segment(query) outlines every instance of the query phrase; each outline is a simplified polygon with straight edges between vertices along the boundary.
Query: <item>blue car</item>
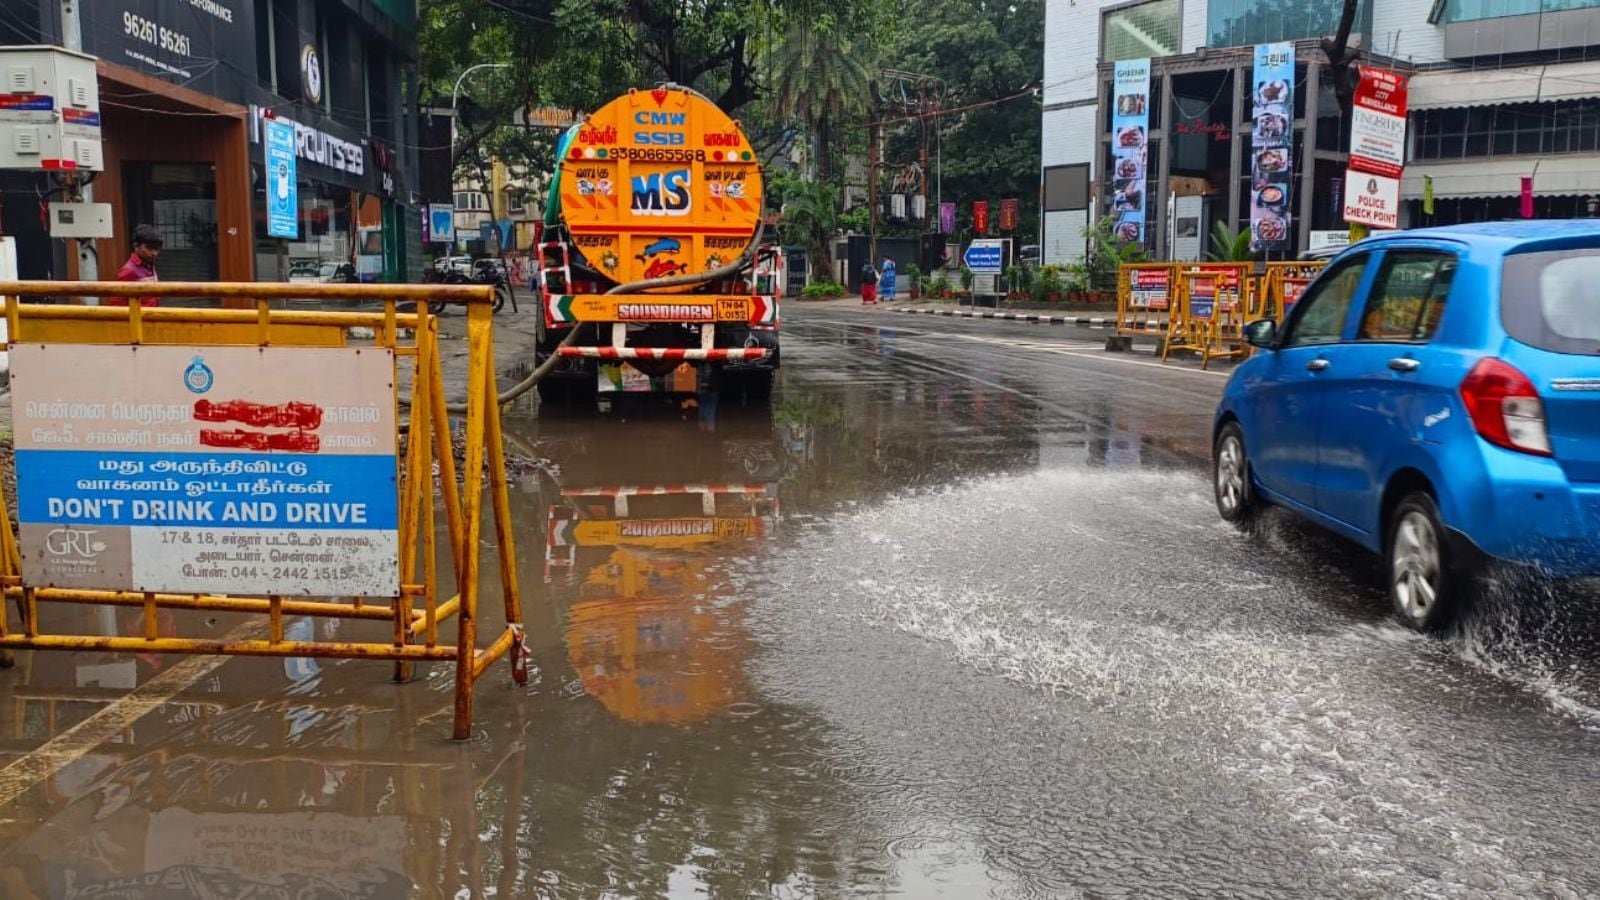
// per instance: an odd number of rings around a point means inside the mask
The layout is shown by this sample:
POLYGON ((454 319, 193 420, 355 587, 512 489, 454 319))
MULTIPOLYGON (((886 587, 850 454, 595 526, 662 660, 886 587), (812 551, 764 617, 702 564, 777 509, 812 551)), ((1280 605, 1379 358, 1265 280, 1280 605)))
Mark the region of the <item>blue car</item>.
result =
POLYGON ((1261 350, 1235 370, 1216 413, 1213 484, 1221 517, 1243 527, 1267 504, 1280 506, 1383 555, 1394 613, 1410 628, 1435 630, 1463 608, 1486 572, 1503 563, 1564 579, 1600 575, 1600 223, 1591 220, 1491 223, 1390 233, 1359 242, 1333 259, 1280 323, 1269 319, 1246 325, 1246 340, 1261 350))

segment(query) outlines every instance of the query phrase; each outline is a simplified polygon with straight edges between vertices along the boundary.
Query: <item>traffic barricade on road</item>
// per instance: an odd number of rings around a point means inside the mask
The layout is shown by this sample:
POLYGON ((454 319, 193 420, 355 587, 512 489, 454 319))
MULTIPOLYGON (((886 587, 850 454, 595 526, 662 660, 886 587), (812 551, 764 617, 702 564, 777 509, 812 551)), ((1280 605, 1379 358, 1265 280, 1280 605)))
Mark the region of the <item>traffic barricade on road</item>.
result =
POLYGON ((247 301, 251 309, 26 304, 18 297, 114 297, 128 294, 129 285, 113 282, 23 282, 0 284, 10 339, 17 495, 0 501, 0 585, 21 616, 14 627, 0 602, 0 648, 394 660, 396 680, 408 680, 412 662, 445 661, 455 663, 454 738, 471 734, 473 686, 495 660, 510 653, 515 677, 525 673, 520 601, 493 355, 491 288, 479 286, 318 285, 159 283, 137 285, 141 296, 247 301), (463 472, 459 483, 432 303, 466 305, 468 365, 463 472), (81 604, 142 609, 142 636, 88 634, 42 624, 41 607, 81 604), (485 649, 477 641, 486 479, 505 611, 505 625, 485 649), (313 640, 286 634, 285 617, 303 616, 392 622, 389 640, 313 640), (180 636, 168 609, 263 615, 221 638, 180 636), (275 308, 273 301, 308 298, 378 304, 370 311, 304 311, 275 308), (448 531, 450 568, 441 574, 435 524, 435 467, 448 531), (455 642, 440 639, 439 625, 455 618, 455 642), (371 342, 349 340, 352 328, 372 329, 371 342), (402 374, 410 375, 411 397, 401 394, 402 374), (440 583, 453 574, 453 597, 440 583))
POLYGON ((1245 306, 1253 294, 1251 264, 1208 264, 1180 266, 1177 273, 1178 301, 1168 325, 1162 355, 1163 362, 1174 352, 1190 351, 1200 355, 1205 367, 1212 358, 1241 356, 1243 347, 1241 327, 1245 306))
POLYGON ((1116 330, 1118 336, 1148 334, 1159 329, 1173 313, 1177 288, 1177 272, 1180 266, 1170 263, 1139 263, 1121 265, 1118 275, 1118 312, 1116 330))
POLYGON ((1311 282, 1326 265, 1325 261, 1267 262, 1265 274, 1261 277, 1263 288, 1261 292, 1264 302, 1259 310, 1255 310, 1250 319, 1269 317, 1281 322, 1311 282))

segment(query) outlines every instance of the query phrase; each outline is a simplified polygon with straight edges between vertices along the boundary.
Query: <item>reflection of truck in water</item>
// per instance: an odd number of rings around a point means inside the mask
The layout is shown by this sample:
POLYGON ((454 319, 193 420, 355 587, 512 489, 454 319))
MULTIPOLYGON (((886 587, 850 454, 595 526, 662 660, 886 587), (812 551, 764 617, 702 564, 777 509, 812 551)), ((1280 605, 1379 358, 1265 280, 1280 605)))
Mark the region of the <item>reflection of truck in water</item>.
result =
POLYGON ((537 359, 560 358, 538 387, 547 402, 600 392, 687 392, 735 388, 765 398, 779 362, 778 300, 783 290, 783 260, 777 248, 761 244, 762 178, 760 163, 740 127, 711 102, 686 88, 672 86, 631 92, 603 106, 559 140, 557 169, 549 195, 536 277, 543 301, 537 359))
POLYGON ((760 552, 762 541, 776 532, 779 511, 778 482, 783 472, 769 414, 718 415, 714 434, 684 422, 606 422, 597 431, 569 432, 539 443, 559 467, 560 491, 547 508, 544 574, 547 582, 572 589, 565 630, 567 659, 588 694, 617 718, 634 723, 687 723, 711 717, 739 701, 744 692, 742 668, 746 642, 742 632, 739 587, 729 558, 760 552), (641 463, 635 451, 640 441, 659 451, 641 463), (633 484, 614 484, 619 471, 639 477, 633 484))

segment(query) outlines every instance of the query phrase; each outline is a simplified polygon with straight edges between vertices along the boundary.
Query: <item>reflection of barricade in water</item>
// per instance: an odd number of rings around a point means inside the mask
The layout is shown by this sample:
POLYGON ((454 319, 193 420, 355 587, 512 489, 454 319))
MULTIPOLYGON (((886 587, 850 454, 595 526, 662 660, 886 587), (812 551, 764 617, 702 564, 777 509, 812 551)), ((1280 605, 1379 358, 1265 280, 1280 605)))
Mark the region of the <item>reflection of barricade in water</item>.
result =
MULTIPOLYGON (((5 302, 12 345, 26 341, 29 360, 13 352, 14 397, 38 395, 34 419, 82 417, 82 429, 131 425, 142 431, 105 431, 124 452, 89 459, 90 469, 67 470, 95 454, 58 452, 104 449, 69 427, 19 431, 19 475, 38 467, 17 497, 21 534, 0 508, 0 582, 20 611, 20 627, 13 629, 0 602, 0 648, 382 659, 395 661, 395 678, 405 680, 414 661, 456 662, 454 737, 470 734, 473 684, 497 658, 521 649, 520 604, 493 361, 491 290, 480 287, 154 283, 138 286, 140 295, 240 300, 251 308, 222 309, 60 306, 5 302), (468 370, 464 480, 458 487, 432 302, 467 303, 468 370), (497 535, 507 625, 486 650, 476 644, 485 472, 497 535), (143 610, 144 636, 45 633, 39 611, 47 604, 126 606, 143 610), (167 608, 266 615, 265 628, 220 639, 161 636, 156 615, 167 608), (393 622, 392 641, 295 641, 285 635, 285 616, 316 616, 393 622), (324 392, 357 390, 342 381, 346 372, 377 379, 378 391, 358 405, 331 407, 333 428, 318 418, 285 431, 286 399, 318 401, 324 392), (437 458, 457 592, 440 600, 432 473, 437 458), (377 311, 316 312, 274 309, 272 300, 308 295, 319 299, 380 304, 377 311), (205 415, 230 420, 199 429, 187 404, 223 380, 236 392, 205 415), (401 456, 396 410, 403 357, 414 384, 407 446, 401 456), (325 498, 337 484, 352 484, 368 502, 316 505, 299 498, 325 498), (41 497, 42 473, 98 495, 41 497), (347 333, 356 326, 374 331, 374 347, 348 347, 347 333), (369 522, 370 530, 334 532, 303 523, 369 522), (437 626, 455 616, 459 624, 455 644, 441 643, 437 626), (304 386, 306 397, 272 397, 285 382, 304 386), (199 473, 195 482, 143 475, 150 472, 199 473), (117 373, 107 385, 82 374, 97 367, 117 373), (194 361, 171 372, 164 361, 176 353, 194 361), (288 598, 363 593, 345 601, 288 598), (371 476, 394 471, 392 492, 371 476), (311 482, 310 469, 343 473, 311 482), (378 468, 351 476, 357 461, 378 468), (339 591, 346 582, 375 590, 339 591), (402 300, 416 304, 415 312, 399 312, 402 300)), ((129 289, 117 282, 26 282, 0 285, 0 296, 120 296, 129 289)))
POLYGON ((567 656, 587 692, 620 719, 637 724, 682 723, 701 720, 732 704, 740 694, 741 646, 716 598, 720 576, 706 571, 714 545, 769 535, 777 516, 777 501, 765 485, 683 485, 563 489, 562 496, 571 505, 551 507, 546 562, 558 555, 565 557, 556 567, 574 567, 579 548, 598 548, 610 551, 585 573, 567 617, 567 656), (698 503, 699 510, 675 509, 671 515, 634 516, 631 503, 640 497, 669 498, 698 503))

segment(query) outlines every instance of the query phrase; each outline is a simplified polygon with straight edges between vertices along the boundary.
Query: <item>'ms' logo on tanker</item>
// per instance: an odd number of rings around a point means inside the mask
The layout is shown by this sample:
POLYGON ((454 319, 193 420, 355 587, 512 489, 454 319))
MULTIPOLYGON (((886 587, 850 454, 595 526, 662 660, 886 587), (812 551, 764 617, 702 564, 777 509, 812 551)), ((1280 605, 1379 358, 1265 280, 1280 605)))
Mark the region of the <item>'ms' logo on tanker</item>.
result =
POLYGON ((632 177, 632 194, 631 209, 635 214, 660 216, 685 216, 690 213, 692 204, 691 187, 691 171, 687 169, 678 169, 664 172, 632 177))

